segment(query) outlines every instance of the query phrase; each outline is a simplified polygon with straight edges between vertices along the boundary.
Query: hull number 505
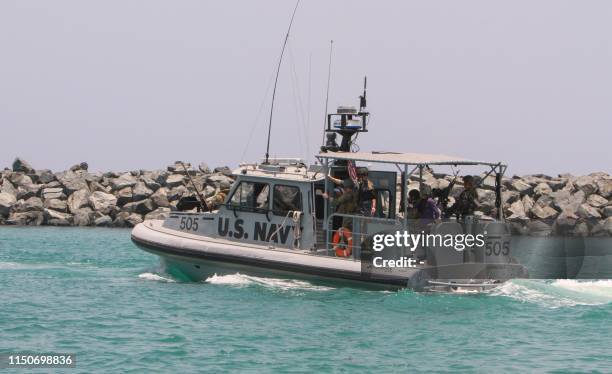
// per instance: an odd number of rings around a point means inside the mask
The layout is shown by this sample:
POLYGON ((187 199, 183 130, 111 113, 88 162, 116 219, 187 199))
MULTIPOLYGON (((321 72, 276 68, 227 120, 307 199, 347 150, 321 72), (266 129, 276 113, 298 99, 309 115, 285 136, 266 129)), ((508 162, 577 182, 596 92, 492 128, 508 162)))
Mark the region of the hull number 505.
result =
POLYGON ((186 230, 197 231, 198 227, 198 217, 181 217, 180 224, 180 226, 179 226, 181 230, 186 230))

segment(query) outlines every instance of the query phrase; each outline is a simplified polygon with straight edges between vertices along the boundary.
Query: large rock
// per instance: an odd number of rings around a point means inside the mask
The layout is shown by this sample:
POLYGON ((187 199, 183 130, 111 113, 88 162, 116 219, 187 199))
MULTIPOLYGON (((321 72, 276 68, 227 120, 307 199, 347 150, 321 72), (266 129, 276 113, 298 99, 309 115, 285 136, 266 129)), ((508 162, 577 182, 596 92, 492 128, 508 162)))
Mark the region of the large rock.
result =
POLYGON ((604 177, 606 178, 601 178, 596 180, 596 184, 600 195, 604 197, 605 198, 610 199, 612 196, 612 178, 610 177, 604 177))
POLYGON ((144 218, 146 220, 153 220, 166 219, 169 215, 171 211, 171 209, 166 207, 161 207, 151 212, 146 214, 144 218))
POLYGON ((33 184, 31 177, 21 172, 13 172, 8 176, 10 181, 13 185, 18 187, 19 186, 29 185, 33 184))
POLYGON ((170 188, 180 186, 184 184, 185 176, 180 174, 170 174, 166 180, 166 186, 170 188))
POLYGON ((597 185, 595 182, 595 178, 591 176, 583 176, 576 178, 573 182, 574 186, 584 192, 587 196, 591 194, 596 193, 598 189, 597 185))
POLYGON ((594 236, 612 236, 612 217, 609 217, 604 220, 603 220, 598 223, 592 228, 591 233, 594 236))
POLYGON ((44 208, 50 209, 61 212, 66 212, 67 210, 67 203, 65 200, 55 199, 45 199, 43 204, 44 208))
POLYGON ((232 173, 231 169, 227 166, 222 166, 224 167, 218 167, 214 168, 213 172, 222 174, 226 176, 231 176, 232 174, 232 173))
POLYGON ((116 192, 117 202, 117 204, 121 206, 129 202, 132 202, 133 200, 132 188, 130 187, 126 187, 116 192))
POLYGON ((69 171, 56 174, 57 178, 63 186, 66 194, 69 195, 77 191, 82 190, 90 190, 85 177, 86 172, 80 171, 75 172, 73 171, 69 171))
POLYGON ((112 225, 113 221, 111 217, 107 215, 102 215, 94 220, 94 225, 100 227, 107 227, 112 225))
POLYGON ((93 221, 94 215, 93 211, 88 207, 83 207, 85 208, 78 209, 73 212, 73 221, 75 226, 87 226, 91 225, 93 221))
POLYGON ((39 183, 44 184, 45 184, 49 183, 57 179, 56 178, 52 171, 51 171, 47 169, 42 169, 44 170, 39 170, 35 173, 37 174, 39 183))
POLYGON ((82 189, 71 194, 68 198, 67 202, 70 213, 76 214, 76 211, 89 206, 89 200, 90 194, 88 189, 82 189))
POLYGON ((42 195, 43 199, 47 200, 48 199, 66 199, 66 195, 64 193, 64 189, 60 187, 57 187, 53 188, 44 188, 42 191, 42 195))
POLYGON ((611 217, 612 217, 612 205, 608 206, 603 209, 603 214, 606 218, 611 217))
POLYGON ((149 197, 153 194, 152 190, 148 188, 144 182, 137 182, 135 186, 134 185, 132 193, 133 195, 133 200, 136 201, 145 199, 149 197))
POLYGON ((114 190, 121 190, 127 187, 133 187, 137 182, 137 178, 132 175, 129 173, 124 173, 117 178, 112 180, 112 185, 114 190))
POLYGON ((3 192, 8 193, 16 197, 17 195, 17 189, 12 183, 9 179, 2 178, 4 179, 0 179, 0 192, 3 192))
POLYGON ((524 209, 525 213, 528 213, 533 207, 535 203, 533 199, 528 195, 526 195, 521 199, 524 209))
POLYGON ((126 211, 118 213, 112 225, 115 227, 132 227, 144 221, 139 214, 126 212, 126 211))
POLYGON ((45 224, 53 226, 70 226, 72 223, 72 215, 67 213, 59 212, 52 209, 44 209, 44 220, 45 224))
POLYGON ((146 214, 150 212, 154 209, 153 202, 149 199, 146 199, 142 200, 125 204, 122 208, 122 210, 128 212, 132 213, 133 212, 141 214, 146 214))
POLYGON ((513 203, 512 203, 508 209, 509 216, 508 217, 509 220, 522 221, 527 221, 528 219, 522 200, 518 200, 513 203))
POLYGON ((153 180, 152 174, 147 172, 147 173, 140 177, 140 181, 146 186, 146 188, 152 191, 157 191, 161 186, 160 182, 159 184, 154 178, 153 180))
POLYGON ((577 213, 579 217, 589 220, 592 219, 597 219, 602 218, 601 215, 597 209, 593 207, 588 204, 584 203, 585 204, 581 204, 577 210, 577 213))
POLYGON ((170 201, 174 201, 179 199, 185 196, 189 196, 190 194, 189 190, 185 187, 185 186, 181 185, 180 186, 172 188, 168 193, 168 200, 170 201))
POLYGON ((0 192, 0 217, 6 217, 9 215, 11 207, 17 202, 16 197, 13 195, 9 193, 5 192, 0 192))
POLYGON ((12 166, 13 171, 18 172, 22 172, 26 173, 31 174, 35 173, 35 171, 30 164, 26 161, 20 158, 16 158, 13 163, 12 166))
POLYGON ((24 225, 37 226, 41 225, 44 221, 44 215, 43 211, 29 211, 27 212, 12 212, 6 222, 7 223, 13 225, 24 225))
POLYGON ((95 191, 88 197, 90 206, 95 210, 93 211, 99 212, 103 214, 109 214, 114 208, 117 204, 117 198, 112 194, 99 191, 95 191))
POLYGON ((585 193, 581 190, 573 194, 569 190, 563 189, 553 193, 551 196, 553 197, 553 206, 559 210, 570 210, 574 211, 578 209, 578 207, 586 201, 585 193))
POLYGON ((534 188, 534 192, 536 196, 549 195, 553 192, 553 191, 549 184, 547 183, 541 182, 534 188))
POLYGON ((38 196, 40 192, 41 189, 41 185, 33 184, 28 184, 26 185, 22 185, 17 188, 17 199, 27 199, 31 197, 38 196))
POLYGON ((533 189, 533 187, 529 184, 525 182, 520 179, 513 179, 511 183, 511 187, 516 191, 517 191, 522 194, 530 194, 533 189))
POLYGON ((86 162, 81 162, 81 163, 74 165, 69 169, 72 171, 77 171, 81 170, 86 171, 88 170, 88 163, 86 162))
POLYGON ((37 197, 32 197, 26 200, 18 200, 16 204, 13 205, 12 210, 14 212, 25 212, 38 211, 42 212, 44 208, 43 203, 41 199, 37 197))
POLYGON ((151 199, 153 202, 154 206, 159 207, 170 207, 170 204, 168 198, 168 192, 167 188, 163 187, 159 189, 155 192, 155 193, 151 195, 151 199))
POLYGON ((205 174, 209 174, 211 173, 211 169, 209 167, 206 163, 203 162, 198 165, 198 169, 203 173, 205 174))
POLYGON ((539 204, 536 203, 531 210, 531 214, 536 218, 542 220, 554 219, 558 214, 558 212, 554 209, 547 205, 543 206, 539 204))
POLYGON ((591 194, 587 199, 587 203, 592 206, 597 208, 601 208, 607 205, 608 205, 608 200, 605 198, 601 196, 596 194, 591 194))

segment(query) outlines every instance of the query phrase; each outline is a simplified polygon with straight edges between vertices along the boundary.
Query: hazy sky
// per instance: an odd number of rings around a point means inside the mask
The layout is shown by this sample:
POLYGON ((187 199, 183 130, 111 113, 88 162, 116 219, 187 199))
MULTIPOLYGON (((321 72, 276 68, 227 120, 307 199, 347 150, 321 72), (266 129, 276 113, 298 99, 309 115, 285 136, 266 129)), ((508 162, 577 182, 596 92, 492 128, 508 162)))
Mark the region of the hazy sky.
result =
MULTIPOLYGON (((476 159, 507 161, 511 174, 612 171, 612 1, 322 1, 301 0, 279 78, 270 154, 281 156, 312 156, 321 144, 329 44, 334 39, 330 110, 341 104, 357 104, 364 74, 368 76, 368 102, 371 113, 370 132, 359 137, 361 150, 386 150, 451 154, 476 159)), ((258 161, 264 154, 273 74, 294 1, 47 1, 1 0, 0 9, 0 166, 10 166, 16 155, 28 159, 35 168, 64 169, 80 161, 88 161, 91 170, 161 169, 175 160, 234 166, 241 161, 258 161)))

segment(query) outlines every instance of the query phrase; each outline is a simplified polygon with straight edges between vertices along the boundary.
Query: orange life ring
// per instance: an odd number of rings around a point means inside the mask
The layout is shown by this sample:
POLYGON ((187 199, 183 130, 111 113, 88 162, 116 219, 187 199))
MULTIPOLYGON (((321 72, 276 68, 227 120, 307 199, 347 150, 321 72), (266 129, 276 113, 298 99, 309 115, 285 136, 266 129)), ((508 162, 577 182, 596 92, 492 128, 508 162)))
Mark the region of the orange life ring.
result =
POLYGON ((333 248, 337 257, 347 257, 351 256, 352 252, 352 244, 353 240, 351 231, 345 228, 341 227, 334 234, 332 240, 333 248))

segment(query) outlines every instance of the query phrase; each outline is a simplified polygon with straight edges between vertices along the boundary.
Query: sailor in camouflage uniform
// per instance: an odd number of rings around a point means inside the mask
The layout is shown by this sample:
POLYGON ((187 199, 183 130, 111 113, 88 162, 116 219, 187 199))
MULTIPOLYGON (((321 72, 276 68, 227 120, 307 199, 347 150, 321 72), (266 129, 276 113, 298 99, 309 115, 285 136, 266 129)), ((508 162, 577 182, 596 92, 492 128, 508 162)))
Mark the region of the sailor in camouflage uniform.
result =
POLYGON ((467 176, 463 177, 464 189, 458 197, 454 205, 451 207, 452 213, 456 214, 460 217, 468 216, 469 215, 473 215, 475 211, 478 206, 477 200, 478 196, 476 189, 474 185, 474 178, 468 174, 467 176))
POLYGON ((211 211, 216 210, 224 203, 227 196, 229 194, 230 186, 229 182, 225 181, 220 182, 219 190, 212 196, 207 198, 205 201, 207 208, 211 211))

